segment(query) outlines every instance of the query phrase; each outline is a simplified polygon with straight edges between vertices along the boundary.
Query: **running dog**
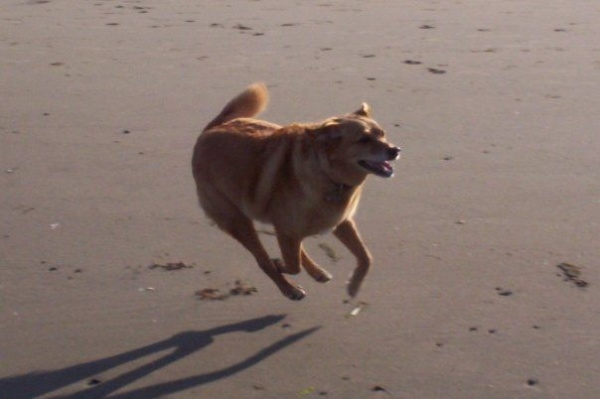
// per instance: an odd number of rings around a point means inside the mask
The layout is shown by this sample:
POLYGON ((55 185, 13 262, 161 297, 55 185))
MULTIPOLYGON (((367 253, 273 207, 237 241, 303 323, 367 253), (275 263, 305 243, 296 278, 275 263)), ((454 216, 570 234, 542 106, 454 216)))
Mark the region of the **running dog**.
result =
POLYGON ((384 130, 371 118, 371 109, 365 102, 356 112, 314 123, 281 126, 253 118, 265 109, 268 101, 268 92, 264 84, 255 83, 232 100, 205 128, 197 140, 193 153, 192 166, 200 205, 217 226, 241 243, 255 258, 259 266, 273 281, 284 295, 293 300, 301 300, 306 294, 303 288, 286 278, 285 274, 298 274, 302 266, 310 276, 319 282, 328 282, 332 276, 312 260, 303 249, 302 242, 305 237, 331 231, 344 244, 357 259, 357 265, 350 278, 347 289, 351 297, 356 296, 372 262, 372 257, 362 241, 353 218, 358 205, 365 179, 371 174, 387 178, 393 176, 394 171, 390 162, 399 158, 401 149, 386 142, 384 130), (271 258, 261 244, 253 220, 273 225, 283 261, 271 258))

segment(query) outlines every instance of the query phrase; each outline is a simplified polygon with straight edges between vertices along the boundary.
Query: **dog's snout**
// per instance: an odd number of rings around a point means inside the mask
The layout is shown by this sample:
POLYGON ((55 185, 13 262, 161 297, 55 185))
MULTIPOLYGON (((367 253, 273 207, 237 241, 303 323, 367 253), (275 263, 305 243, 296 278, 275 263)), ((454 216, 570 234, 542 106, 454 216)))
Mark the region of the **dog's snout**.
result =
POLYGON ((388 149, 388 155, 390 159, 396 159, 400 156, 401 150, 401 148, 399 147, 393 147, 388 149))

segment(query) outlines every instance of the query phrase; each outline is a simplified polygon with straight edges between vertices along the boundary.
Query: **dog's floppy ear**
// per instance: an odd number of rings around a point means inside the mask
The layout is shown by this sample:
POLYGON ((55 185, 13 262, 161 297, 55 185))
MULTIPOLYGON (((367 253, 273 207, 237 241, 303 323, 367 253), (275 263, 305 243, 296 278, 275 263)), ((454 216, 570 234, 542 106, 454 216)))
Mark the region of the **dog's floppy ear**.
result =
POLYGON ((321 124, 312 129, 309 130, 308 133, 312 138, 320 140, 331 140, 341 136, 339 129, 341 120, 336 118, 325 120, 322 124, 321 124))
POLYGON ((327 153, 331 152, 342 137, 341 124, 342 120, 337 118, 329 119, 317 126, 311 129, 307 132, 317 146, 319 148, 323 148, 327 153))
POLYGON ((361 106, 361 108, 354 112, 354 115, 370 118, 371 118, 371 107, 365 102, 363 102, 361 106))

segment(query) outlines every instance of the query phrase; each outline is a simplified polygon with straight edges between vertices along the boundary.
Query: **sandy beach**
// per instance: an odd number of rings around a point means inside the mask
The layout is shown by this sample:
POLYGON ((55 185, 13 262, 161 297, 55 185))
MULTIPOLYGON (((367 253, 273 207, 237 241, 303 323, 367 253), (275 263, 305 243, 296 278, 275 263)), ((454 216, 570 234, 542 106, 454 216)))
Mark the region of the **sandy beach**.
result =
MULTIPOLYGON (((516 398, 591 399, 600 397, 600 41, 600 6, 592 0, 526 1, 317 1, 4 0, 0 10, 0 399, 301 398, 512 399, 516 398), (256 265, 251 255, 207 220, 197 205, 190 165, 192 147, 203 126, 237 93, 256 80, 268 83, 272 102, 263 117, 278 124, 315 121, 355 110, 365 100, 391 140, 404 148, 393 179, 369 178, 356 219, 374 258, 374 266, 357 298, 349 300, 344 286, 355 261, 332 235, 317 236, 306 241, 309 254, 335 276, 329 284, 317 284, 304 273, 294 277, 309 293, 300 303, 286 300, 256 265)), ((267 228, 261 237, 274 257, 279 251, 267 228)))

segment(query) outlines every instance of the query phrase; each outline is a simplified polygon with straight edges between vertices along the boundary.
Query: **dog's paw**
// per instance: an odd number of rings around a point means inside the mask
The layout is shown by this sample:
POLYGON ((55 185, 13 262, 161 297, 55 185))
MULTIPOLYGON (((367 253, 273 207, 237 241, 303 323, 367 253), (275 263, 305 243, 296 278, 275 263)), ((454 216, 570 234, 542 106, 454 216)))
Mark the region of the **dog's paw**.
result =
POLYGON ((357 273, 353 274, 348 282, 347 289, 347 291, 350 297, 355 298, 358 293, 361 287, 362 283, 365 277, 357 273))
POLYGON ((360 283, 356 284, 351 281, 348 284, 347 289, 348 295, 353 298, 357 296, 359 289, 360 291, 360 283))
POLYGON ((307 268, 307 271, 312 278, 316 281, 320 283, 326 283, 330 281, 333 277, 329 272, 323 269, 313 270, 308 270, 307 268))
POLYGON ((303 288, 299 286, 295 286, 290 284, 289 286, 282 289, 282 293, 287 297, 292 300, 297 301, 301 300, 306 296, 306 292, 303 288))

